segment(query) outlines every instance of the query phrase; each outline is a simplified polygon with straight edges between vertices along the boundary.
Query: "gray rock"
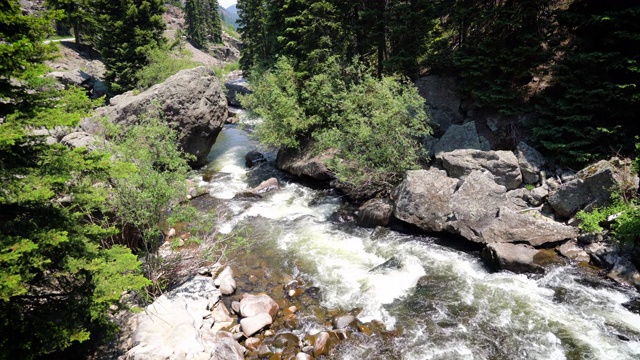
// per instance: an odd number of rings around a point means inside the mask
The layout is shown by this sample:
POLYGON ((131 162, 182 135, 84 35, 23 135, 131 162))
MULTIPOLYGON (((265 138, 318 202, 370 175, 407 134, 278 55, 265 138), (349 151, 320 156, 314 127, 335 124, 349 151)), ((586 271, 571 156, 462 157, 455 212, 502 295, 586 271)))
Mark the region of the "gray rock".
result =
POLYGON ((344 329, 350 326, 356 321, 356 317, 351 315, 344 315, 346 316, 341 316, 333 319, 333 328, 336 329, 344 329))
POLYGON ((331 158, 331 154, 322 154, 315 156, 311 154, 311 144, 299 149, 295 149, 283 148, 279 150, 276 161, 276 166, 278 169, 299 177, 308 177, 322 181, 332 181, 335 177, 334 175, 323 162, 331 158))
POLYGON ((607 276, 622 285, 635 287, 636 289, 640 290, 640 273, 633 264, 627 259, 623 258, 619 258, 615 263, 612 270, 607 274, 607 276))
POLYGON ((536 212, 530 212, 518 213, 506 207, 501 207, 498 216, 489 225, 482 229, 482 237, 486 243, 524 242, 534 246, 539 246, 548 243, 556 242, 574 238, 578 235, 578 229, 549 219, 536 212))
POLYGON ((438 131, 445 132, 450 127, 452 123, 457 123, 463 121, 463 116, 460 110, 461 101, 457 92, 456 81, 456 77, 446 77, 434 75, 429 75, 416 80, 415 84, 420 95, 424 98, 426 103, 431 108, 431 118, 438 131))
POLYGON ((531 205, 536 206, 543 204, 547 197, 549 193, 549 191, 545 188, 547 187, 540 187, 534 188, 534 189, 530 191, 527 200, 531 205))
POLYGON ((230 295, 234 293, 237 286, 235 280, 233 276, 233 272, 230 266, 226 266, 223 270, 218 276, 217 278, 220 282, 220 292, 224 295, 230 295))
POLYGON ((577 240, 572 240, 565 243, 558 248, 559 253, 565 257, 573 261, 580 262, 589 262, 590 258, 589 254, 581 247, 578 244, 577 240))
POLYGON ((477 134, 475 122, 470 121, 462 125, 451 125, 449 128, 437 143, 433 147, 433 155, 437 155, 441 153, 453 151, 459 149, 471 149, 487 151, 490 150, 490 145, 488 141, 477 134))
POLYGON ((491 174, 479 170, 475 170, 468 175, 461 186, 450 198, 451 207, 453 211, 454 215, 453 225, 457 233, 471 241, 482 243, 486 242, 482 232, 484 228, 488 227, 496 218, 501 207, 505 206, 508 202, 506 195, 506 187, 496 184, 491 174))
POLYGON ((394 256, 387 260, 383 263, 372 268, 372 269, 368 271, 372 273, 378 272, 379 273, 384 273, 389 271, 390 270, 396 270, 401 269, 403 265, 401 260, 394 256))
POLYGON ((528 245, 520 244, 497 243, 487 245, 481 254, 482 259, 489 268, 494 271, 506 270, 518 273, 544 273, 547 262, 545 250, 538 250, 528 245))
POLYGON ((240 325, 243 333, 246 337, 250 337, 254 334, 258 332, 267 326, 272 324, 272 317, 268 313, 262 312, 251 316, 244 318, 240 321, 240 325))
POLYGON ((274 318, 278 312, 279 308, 278 304, 270 297, 265 294, 254 295, 250 294, 244 294, 240 302, 240 312, 241 316, 246 317, 251 317, 256 315, 260 313, 267 313, 270 317, 274 318))
POLYGON ((522 176, 516 156, 511 151, 482 151, 470 149, 462 149, 438 154, 438 158, 442 160, 443 166, 447 171, 449 176, 461 179, 468 175, 475 170, 486 170, 492 174, 498 184, 503 185, 509 190, 518 188, 522 182, 522 176))
POLYGON ((62 144, 72 148, 84 147, 91 150, 95 148, 94 143, 95 143, 95 139, 92 135, 85 132, 73 132, 63 137, 61 141, 62 144))
POLYGON ((521 141, 517 146, 516 155, 522 174, 524 182, 530 184, 537 183, 540 179, 539 173, 546 164, 546 160, 540 152, 521 141))
POLYGON ((203 325, 203 319, 210 313, 206 309, 209 297, 219 292, 214 288, 211 277, 203 277, 197 276, 177 288, 159 297, 142 312, 136 315, 136 325, 132 338, 133 347, 126 353, 126 360, 156 360, 187 358, 200 358, 204 355, 206 360, 214 347, 215 333, 208 327, 203 325))
POLYGON ((101 108, 95 118, 82 120, 81 126, 84 131, 93 134, 102 131, 98 121, 100 117, 105 116, 115 123, 132 124, 136 122, 139 117, 150 112, 156 107, 163 113, 167 123, 179 131, 179 144, 185 152, 194 155, 196 159, 194 165, 204 165, 209 152, 225 122, 228 113, 226 100, 220 84, 212 69, 203 66, 181 71, 167 79, 164 83, 156 85, 138 95, 128 92, 111 99, 111 106, 101 108))
POLYGON ((311 355, 307 354, 303 352, 300 352, 296 354, 296 356, 295 360, 312 360, 312 359, 311 355))
POLYGON ((249 85, 245 78, 241 77, 223 82, 226 89, 226 97, 228 105, 236 107, 243 107, 237 95, 247 95, 252 93, 249 87, 249 85))
POLYGON ((520 188, 506 192, 506 196, 510 203, 509 207, 513 209, 519 209, 523 210, 529 208, 530 191, 525 188, 520 188))
POLYGON ((550 194, 548 201, 558 215, 568 218, 572 217, 578 210, 603 206, 609 203, 613 191, 626 191, 638 189, 638 176, 632 173, 630 165, 623 162, 616 158, 607 161, 603 160, 580 171, 576 174, 576 178, 566 183, 561 185, 559 189, 550 194))
POLYGON ((221 336, 217 336, 210 354, 211 354, 210 360, 244 360, 244 354, 247 350, 237 342, 231 337, 221 336))
POLYGON ((394 203, 388 199, 381 199, 372 199, 363 204, 359 209, 356 219, 356 223, 361 227, 374 228, 378 226, 387 226, 394 209, 394 203))
POLYGON ((449 230, 448 218, 452 213, 452 209, 450 204, 450 200, 456 189, 458 180, 447 177, 446 172, 433 168, 429 170, 422 170, 408 171, 405 175, 403 182, 394 190, 392 197, 396 204, 394 214, 396 218, 417 226, 423 230, 428 231, 444 231, 449 230))

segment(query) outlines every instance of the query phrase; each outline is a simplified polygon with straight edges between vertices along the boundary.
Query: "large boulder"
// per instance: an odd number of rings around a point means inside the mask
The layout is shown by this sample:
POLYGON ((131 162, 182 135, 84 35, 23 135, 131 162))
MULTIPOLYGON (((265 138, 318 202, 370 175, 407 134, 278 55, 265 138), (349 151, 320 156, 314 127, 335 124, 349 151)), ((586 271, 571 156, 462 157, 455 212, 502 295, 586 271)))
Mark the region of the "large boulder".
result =
POLYGON ((77 148, 82 147, 90 149, 94 149, 94 144, 96 140, 93 136, 87 133, 83 132, 73 132, 63 137, 60 142, 65 145, 71 148, 77 148))
POLYGON ((552 242, 557 242, 575 237, 579 234, 575 228, 556 222, 541 215, 537 209, 525 208, 526 189, 520 189, 508 192, 504 186, 497 184, 491 174, 483 170, 474 170, 461 181, 446 176, 444 171, 433 169, 407 172, 404 181, 393 191, 393 198, 396 202, 395 214, 397 218, 427 231, 446 231, 460 235, 471 241, 484 244, 522 242, 537 246, 552 242))
POLYGON ((499 209, 509 203, 509 201, 506 195, 507 192, 505 187, 495 182, 492 175, 485 171, 475 170, 468 175, 461 186, 450 198, 451 207, 454 214, 453 221, 453 225, 457 233, 469 240, 476 242, 483 243, 487 242, 483 235, 482 230, 490 225, 496 219, 499 209))
POLYGON ((483 137, 478 135, 475 122, 471 121, 461 125, 451 125, 438 142, 434 144, 430 151, 432 155, 437 155, 444 152, 450 152, 457 149, 473 149, 487 151, 491 148, 490 143, 483 137))
POLYGON ((449 230, 448 218, 452 212, 450 200, 456 189, 459 180, 447 177, 446 172, 433 168, 429 170, 423 170, 407 171, 402 183, 394 190, 392 197, 396 204, 394 212, 395 217, 406 222, 417 226, 423 230, 428 231, 444 231, 449 230))
POLYGON ((210 298, 219 296, 210 277, 202 277, 198 276, 179 287, 161 296, 148 306, 145 311, 136 315, 135 327, 132 342, 135 346, 128 351, 125 358, 129 360, 157 360, 186 358, 191 359, 201 358, 208 359, 215 347, 215 333, 207 326, 203 326, 204 319, 209 313, 207 307, 210 298))
POLYGON ((167 123, 179 131, 179 143, 184 151, 195 156, 194 166, 204 165, 209 152, 225 122, 228 113, 226 99, 219 82, 212 69, 203 66, 181 71, 167 79, 164 83, 156 85, 137 95, 132 92, 128 92, 111 99, 111 106, 105 107, 99 110, 96 118, 86 119, 81 122, 82 130, 92 134, 102 130, 97 121, 99 117, 105 116, 115 123, 134 124, 139 117, 152 111, 156 107, 163 113, 167 123))
POLYGON ((534 246, 539 246, 548 243, 561 241, 574 238, 578 236, 578 232, 577 228, 565 225, 542 216, 532 216, 525 213, 517 212, 507 207, 501 207, 498 216, 486 227, 482 231, 482 237, 487 243, 524 242, 534 246))
POLYGON ((463 178, 475 170, 486 170, 493 175, 497 183, 504 186, 509 190, 518 188, 522 182, 522 176, 516 155, 509 151, 484 151, 469 149, 461 149, 439 154, 438 157, 442 162, 450 177, 459 178, 463 178))
POLYGON ((244 318, 240 321, 240 325, 243 333, 246 337, 250 337, 254 334, 258 332, 267 326, 272 324, 272 318, 269 314, 264 312, 261 312, 254 315, 244 318))
POLYGON ((394 205, 392 201, 388 199, 378 199, 372 199, 363 204, 359 209, 356 221, 359 226, 370 228, 374 228, 378 226, 387 226, 394 209, 394 205))
POLYGON ((216 282, 219 283, 219 287, 222 295, 230 295, 234 293, 237 286, 234 278, 232 269, 230 266, 226 266, 221 273, 217 276, 216 282))
POLYGON ((321 181, 330 181, 335 178, 334 174, 330 171, 325 163, 325 161, 331 158, 331 153, 325 153, 316 156, 312 152, 312 146, 310 143, 300 149, 283 148, 278 151, 276 162, 276 167, 281 170, 299 177, 306 177, 321 181))
POLYGON ((456 81, 456 77, 446 77, 435 75, 429 75, 417 79, 415 83, 419 93, 425 100, 426 104, 431 108, 431 120, 435 123, 437 130, 443 132, 447 131, 451 124, 462 122, 463 116, 460 110, 461 100, 457 92, 456 81))
POLYGON ((530 184, 537 183, 540 179, 540 172, 546 163, 546 160, 540 152, 523 142, 521 142, 517 145, 516 154, 517 158, 522 174, 524 182, 530 184))
POLYGON ((482 251, 481 256, 486 265, 493 271, 507 270, 517 273, 544 273, 546 265, 556 264, 560 265, 564 262, 551 250, 538 250, 528 245, 520 244, 498 243, 496 244, 490 244, 482 251))
POLYGON ((611 200, 611 194, 615 191, 623 191, 636 190, 638 187, 638 176, 631 171, 631 164, 615 157, 610 160, 603 160, 584 169, 578 172, 573 180, 567 182, 561 185, 560 188, 550 194, 548 198, 548 202, 558 215, 568 218, 573 216, 576 212, 582 209, 590 209, 606 205, 611 200))

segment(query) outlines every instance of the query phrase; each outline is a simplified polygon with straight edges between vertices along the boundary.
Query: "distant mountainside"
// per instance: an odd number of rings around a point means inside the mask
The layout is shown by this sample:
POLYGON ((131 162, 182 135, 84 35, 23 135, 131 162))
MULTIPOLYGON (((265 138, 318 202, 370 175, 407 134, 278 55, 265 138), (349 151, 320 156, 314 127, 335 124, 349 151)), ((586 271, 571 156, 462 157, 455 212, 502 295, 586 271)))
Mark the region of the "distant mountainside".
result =
POLYGON ((237 11, 236 5, 233 5, 228 8, 224 8, 220 6, 219 9, 221 15, 224 21, 230 24, 235 28, 237 28, 237 21, 239 18, 237 11))

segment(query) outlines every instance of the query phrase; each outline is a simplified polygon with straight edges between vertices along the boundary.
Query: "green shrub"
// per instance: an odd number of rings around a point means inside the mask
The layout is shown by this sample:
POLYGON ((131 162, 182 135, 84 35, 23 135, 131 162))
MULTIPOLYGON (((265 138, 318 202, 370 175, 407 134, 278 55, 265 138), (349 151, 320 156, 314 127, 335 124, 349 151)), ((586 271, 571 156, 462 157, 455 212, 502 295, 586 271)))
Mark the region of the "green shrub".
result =
POLYGON ((239 70, 240 68, 239 63, 240 62, 236 61, 234 62, 225 64, 221 67, 215 67, 213 68, 215 73, 217 77, 221 79, 222 78, 226 75, 233 71, 239 70))
POLYGON ((395 77, 375 78, 358 63, 343 68, 334 58, 318 66, 319 73, 306 79, 295 72, 292 63, 284 57, 279 59, 274 69, 253 80, 253 94, 243 98, 243 103, 257 116, 262 117, 264 121, 258 126, 256 133, 262 142, 269 145, 296 148, 313 138, 316 153, 330 150, 335 154, 328 164, 339 179, 356 185, 375 184, 388 188, 400 180, 402 173, 417 166, 420 158, 424 155, 420 140, 429 133, 423 100, 411 84, 395 77))
POLYGON ((200 64, 190 59, 190 54, 187 50, 181 51, 171 51, 164 47, 151 50, 148 57, 149 64, 136 73, 137 80, 136 87, 142 90, 146 89, 156 84, 162 83, 169 77, 182 70, 196 67, 200 64))
POLYGON ((611 233, 614 239, 622 243, 632 244, 637 243, 640 233, 640 208, 635 199, 631 200, 625 199, 618 194, 614 194, 612 204, 606 207, 593 209, 590 213, 583 210, 579 211, 576 216, 581 221, 579 228, 586 232, 599 232, 603 231, 603 225, 611 215, 615 217, 610 224, 611 233))

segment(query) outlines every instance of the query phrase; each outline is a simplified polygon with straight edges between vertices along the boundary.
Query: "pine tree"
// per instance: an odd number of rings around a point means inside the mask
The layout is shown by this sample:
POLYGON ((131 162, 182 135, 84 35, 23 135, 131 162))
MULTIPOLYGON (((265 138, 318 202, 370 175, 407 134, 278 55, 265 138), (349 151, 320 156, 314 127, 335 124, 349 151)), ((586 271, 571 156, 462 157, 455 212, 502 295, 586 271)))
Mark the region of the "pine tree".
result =
POLYGON ((106 79, 111 82, 112 88, 116 93, 134 88, 137 80, 135 74, 148 63, 148 55, 151 50, 163 44, 166 40, 163 35, 165 24, 162 18, 164 8, 162 0, 123 0, 119 1, 95 0, 94 5, 96 13, 95 19, 97 26, 95 46, 102 56, 107 70, 106 79))
POLYGON ((93 31, 95 26, 92 11, 92 0, 46 0, 46 4, 50 9, 61 10, 63 11, 63 16, 62 21, 71 26, 75 39, 76 44, 82 44, 82 35, 90 35, 93 31))
POLYGON ((0 359, 30 359, 62 349, 97 336, 94 329, 109 329, 108 312, 111 305, 118 304, 121 292, 130 289, 138 289, 148 282, 140 275, 138 259, 127 249, 116 245, 108 249, 100 246, 100 241, 114 231, 94 221, 102 209, 107 195, 105 186, 94 186, 97 182, 107 183, 111 166, 109 154, 90 153, 81 148, 72 150, 60 144, 46 144, 44 135, 58 126, 75 126, 92 106, 83 90, 77 89, 59 90, 44 76, 44 61, 52 56, 55 46, 43 44, 45 35, 51 28, 51 16, 23 16, 16 1, 0 2, 0 96, 3 100, 0 106, 0 233, 0 359))
POLYGON ((268 52, 266 23, 267 19, 265 0, 239 0, 237 5, 239 17, 238 24, 238 31, 242 37, 243 45, 241 51, 241 57, 239 61, 241 68, 246 75, 249 75, 253 67, 268 60, 270 53, 268 52))

